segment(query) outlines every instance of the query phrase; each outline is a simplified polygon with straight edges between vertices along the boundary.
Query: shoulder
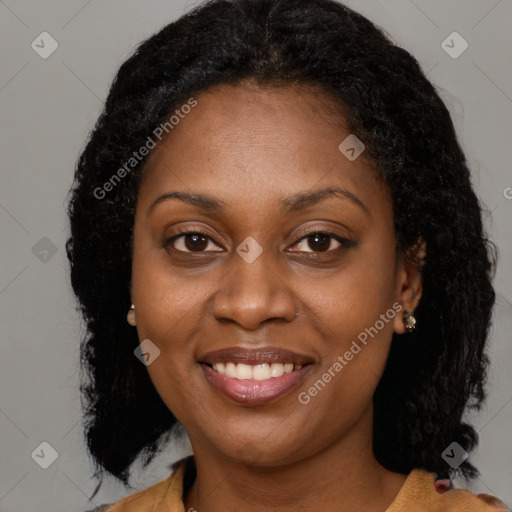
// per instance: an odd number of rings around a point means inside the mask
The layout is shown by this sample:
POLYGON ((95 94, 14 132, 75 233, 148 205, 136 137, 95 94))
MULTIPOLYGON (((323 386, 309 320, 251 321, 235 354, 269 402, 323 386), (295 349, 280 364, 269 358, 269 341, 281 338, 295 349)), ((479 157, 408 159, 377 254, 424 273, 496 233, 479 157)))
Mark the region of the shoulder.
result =
POLYGON ((117 502, 112 504, 105 504, 93 510, 86 512, 131 512, 136 509, 139 512, 150 512, 156 509, 158 504, 165 504, 165 510, 172 512, 178 512, 183 510, 183 483, 185 470, 190 457, 187 457, 178 461, 172 465, 172 473, 164 480, 144 490, 136 492, 117 502))
POLYGON ((497 497, 486 494, 474 494, 466 490, 453 488, 449 481, 438 480, 434 474, 418 468, 411 471, 395 499, 386 512, 403 512, 413 510, 420 512, 457 512, 461 511, 470 512, 511 512, 497 497))

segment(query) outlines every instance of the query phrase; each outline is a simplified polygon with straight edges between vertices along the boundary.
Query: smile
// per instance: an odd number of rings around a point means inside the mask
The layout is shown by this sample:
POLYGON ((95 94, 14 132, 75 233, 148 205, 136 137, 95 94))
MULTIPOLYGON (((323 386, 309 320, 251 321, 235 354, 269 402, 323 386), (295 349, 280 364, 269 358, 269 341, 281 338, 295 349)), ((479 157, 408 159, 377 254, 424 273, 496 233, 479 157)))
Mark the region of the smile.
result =
POLYGON ((256 349, 237 346, 210 352, 199 358, 199 362, 208 383, 220 394, 239 404, 250 405, 261 405, 273 402, 289 393, 295 388, 299 386, 305 375, 313 366, 315 362, 312 357, 296 353, 279 347, 267 346, 256 349))

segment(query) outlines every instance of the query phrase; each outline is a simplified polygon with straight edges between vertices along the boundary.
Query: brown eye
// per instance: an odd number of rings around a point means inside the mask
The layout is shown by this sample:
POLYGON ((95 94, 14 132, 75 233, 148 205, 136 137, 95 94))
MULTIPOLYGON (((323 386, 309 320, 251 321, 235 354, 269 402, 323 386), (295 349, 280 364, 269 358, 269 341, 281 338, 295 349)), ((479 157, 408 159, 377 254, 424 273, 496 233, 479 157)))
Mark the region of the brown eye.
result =
POLYGON ((319 233, 311 236, 307 237, 308 243, 308 247, 314 251, 323 252, 328 251, 331 245, 332 237, 324 234, 319 233))
POLYGON ((211 239, 208 235, 198 231, 190 231, 188 232, 184 232, 167 240, 164 245, 180 252, 211 252, 212 250, 216 252, 222 251, 211 239))
POLYGON ((309 234, 298 241, 292 246, 298 248, 299 252, 327 252, 336 250, 342 247, 347 248, 352 246, 352 242, 348 240, 331 233, 319 232, 315 232, 309 234))

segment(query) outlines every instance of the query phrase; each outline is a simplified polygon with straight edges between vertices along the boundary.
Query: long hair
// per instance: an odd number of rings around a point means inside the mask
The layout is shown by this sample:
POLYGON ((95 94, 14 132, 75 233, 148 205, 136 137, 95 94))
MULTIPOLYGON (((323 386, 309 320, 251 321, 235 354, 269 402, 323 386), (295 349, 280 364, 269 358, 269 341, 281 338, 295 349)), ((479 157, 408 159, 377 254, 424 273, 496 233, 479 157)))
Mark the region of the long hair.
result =
MULTIPOLYGON (((131 464, 140 457, 146 466, 162 446, 177 421, 160 398, 144 366, 132 354, 138 343, 136 331, 126 324, 126 313, 130 306, 129 285, 131 273, 134 212, 145 157, 107 190, 106 183, 124 166, 160 124, 196 94, 215 85, 252 80, 263 87, 296 84, 313 84, 343 106, 350 130, 362 140, 392 195, 397 250, 406 255, 420 238, 426 242, 427 254, 423 270, 423 296, 416 312, 419 327, 408 337, 394 335, 386 368, 374 397, 374 452, 381 465, 404 474, 417 466, 439 474, 453 473, 440 454, 455 440, 469 453, 477 443, 476 431, 461 419, 467 407, 479 408, 485 397, 484 387, 487 363, 485 347, 495 295, 491 282, 494 263, 493 246, 483 234, 480 205, 471 184, 471 176, 446 107, 412 55, 392 42, 365 17, 332 0, 212 0, 197 7, 140 44, 131 57, 122 64, 114 80, 104 108, 77 163, 68 211, 72 231, 66 245, 71 271, 71 280, 86 327, 81 347, 83 407, 87 444, 95 463, 97 477, 107 471, 128 485, 131 464)), ((457 470, 467 478, 477 476, 477 469, 466 460, 457 470)))

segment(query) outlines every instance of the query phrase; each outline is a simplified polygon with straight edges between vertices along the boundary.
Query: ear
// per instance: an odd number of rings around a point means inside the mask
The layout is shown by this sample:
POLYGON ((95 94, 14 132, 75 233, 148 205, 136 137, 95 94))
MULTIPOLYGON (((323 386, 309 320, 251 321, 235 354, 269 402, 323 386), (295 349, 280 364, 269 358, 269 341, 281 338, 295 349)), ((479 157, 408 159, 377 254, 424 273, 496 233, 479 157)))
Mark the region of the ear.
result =
POLYGON ((401 256, 397 266, 395 286, 396 294, 395 292, 396 301, 401 304, 402 308, 399 314, 395 316, 394 323, 394 332, 398 334, 403 334, 407 332, 403 318, 405 312, 413 313, 420 301, 422 295, 423 287, 422 269, 424 265, 426 254, 426 242, 419 240, 406 254, 401 256))

